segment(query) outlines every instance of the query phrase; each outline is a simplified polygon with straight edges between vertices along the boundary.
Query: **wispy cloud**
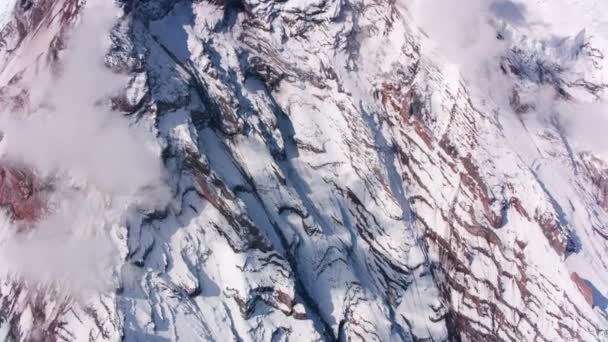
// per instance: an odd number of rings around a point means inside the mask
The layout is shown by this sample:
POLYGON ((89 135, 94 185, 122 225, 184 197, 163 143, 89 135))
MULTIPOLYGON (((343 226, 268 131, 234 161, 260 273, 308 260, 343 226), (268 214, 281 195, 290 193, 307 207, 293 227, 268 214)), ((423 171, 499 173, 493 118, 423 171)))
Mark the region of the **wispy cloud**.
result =
MULTIPOLYGON (((109 32, 119 13, 110 0, 92 0, 87 2, 80 23, 69 37, 68 48, 63 54, 60 76, 50 78, 48 83, 29 85, 39 90, 41 101, 40 109, 26 117, 6 113, 0 117, 0 127, 5 136, 2 142, 3 162, 25 165, 35 170, 37 177, 46 180, 52 179, 55 190, 48 200, 48 213, 26 234, 7 234, 0 243, 1 269, 5 272, 16 273, 36 282, 67 281, 71 290, 96 289, 99 284, 107 284, 118 253, 113 247, 116 243, 110 235, 110 228, 124 224, 124 220, 136 209, 153 210, 166 206, 171 197, 165 181, 166 176, 160 157, 160 149, 148 130, 109 109, 108 97, 126 86, 127 77, 112 73, 104 64, 104 57, 109 45, 109 32)), ((4 232, 11 231, 11 223, 5 220, 1 228, 4 232)))
POLYGON ((559 65, 560 72, 569 72, 568 68, 575 67, 576 58, 588 58, 577 53, 584 44, 586 36, 583 30, 585 23, 581 23, 580 32, 573 32, 572 37, 546 36, 546 30, 551 27, 544 22, 542 33, 536 36, 536 27, 550 18, 529 18, 528 3, 508 0, 417 0, 407 5, 416 23, 429 38, 423 45, 428 53, 436 52, 448 62, 457 66, 465 80, 472 86, 473 90, 481 90, 482 95, 492 99, 503 111, 510 111, 509 100, 513 89, 519 85, 526 84, 520 96, 528 98, 534 109, 533 113, 542 121, 549 115, 556 116, 569 139, 576 145, 606 156, 608 145, 604 137, 603 128, 608 127, 608 115, 606 101, 600 99, 595 102, 587 102, 581 99, 565 100, 557 95, 554 84, 552 88, 536 80, 519 80, 514 76, 506 77, 500 69, 501 57, 514 56, 513 48, 518 47, 524 50, 528 49, 529 55, 523 55, 522 60, 530 63, 530 75, 538 75, 538 63, 559 65))
POLYGON ((494 2, 486 0, 455 0, 451 1, 431 0, 416 0, 409 6, 417 24, 430 39, 424 44, 427 48, 427 52, 437 51, 450 62, 459 65, 464 77, 479 77, 481 73, 486 73, 487 63, 503 55, 507 47, 503 41, 497 39, 497 32, 491 23, 493 19, 492 10, 492 5, 497 6, 494 2))

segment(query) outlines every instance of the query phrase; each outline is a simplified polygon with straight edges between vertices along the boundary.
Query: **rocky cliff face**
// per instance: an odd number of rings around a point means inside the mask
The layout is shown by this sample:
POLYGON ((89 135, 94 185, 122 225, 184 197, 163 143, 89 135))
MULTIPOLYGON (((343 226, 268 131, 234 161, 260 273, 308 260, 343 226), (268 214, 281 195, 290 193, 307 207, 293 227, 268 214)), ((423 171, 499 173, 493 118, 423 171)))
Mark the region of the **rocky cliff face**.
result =
MULTIPOLYGON (((111 33, 112 47, 105 58, 109 70, 131 77, 124 92, 114 97, 109 106, 134 122, 145 122, 160 149, 174 200, 162 210, 134 212, 122 225, 107 227, 120 260, 114 267, 115 285, 82 300, 61 292, 61 282, 35 283, 14 272, 4 274, 0 286, 0 335, 12 341, 229 341, 344 340, 411 341, 591 341, 599 339, 608 325, 606 320, 608 211, 608 167, 600 156, 573 146, 558 119, 535 120, 534 92, 545 86, 555 90, 554 98, 574 102, 582 98, 603 96, 603 54, 584 35, 568 41, 572 68, 538 55, 547 51, 518 36, 518 27, 500 26, 496 36, 511 46, 494 67, 509 82, 503 94, 510 102, 502 103, 470 86, 450 63, 423 48, 428 38, 418 28, 407 1, 361 0, 292 1, 227 1, 125 0, 111 33)), ((0 32, 1 101, 6 110, 32 116, 45 102, 32 95, 43 68, 60 78, 62 57, 67 51, 66 33, 77 28, 84 2, 31 0, 17 2, 10 21, 0 32)), ((0 171, 0 204, 13 213, 1 229, 22 225, 54 210, 44 203, 54 190, 34 170, 5 163, 0 171)), ((28 234, 23 228, 1 236, 28 234)))

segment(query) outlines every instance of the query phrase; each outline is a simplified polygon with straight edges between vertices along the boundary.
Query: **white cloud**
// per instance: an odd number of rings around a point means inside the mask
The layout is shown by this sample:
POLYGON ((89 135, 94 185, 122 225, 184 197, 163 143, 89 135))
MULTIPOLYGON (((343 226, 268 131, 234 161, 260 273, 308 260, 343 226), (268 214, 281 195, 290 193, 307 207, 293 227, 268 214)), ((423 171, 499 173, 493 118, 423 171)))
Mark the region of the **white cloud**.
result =
POLYGON ((62 67, 59 77, 48 77, 48 83, 29 85, 33 89, 37 89, 42 103, 39 110, 24 118, 6 113, 0 117, 0 128, 5 136, 2 142, 2 158, 5 163, 20 163, 33 168, 40 179, 53 179, 55 191, 48 200, 49 214, 36 223, 29 233, 11 236, 5 233, 12 230, 5 221, 0 227, 3 236, 0 240, 0 271, 15 273, 37 282, 63 282, 73 296, 81 296, 83 291, 104 289, 117 262, 116 251, 109 235, 111 226, 121 225, 135 207, 146 210, 160 209, 167 205, 171 196, 165 181, 166 175, 160 157, 160 150, 149 131, 115 112, 109 111, 108 96, 124 87, 127 82, 126 77, 112 73, 104 64, 104 56, 109 46, 108 34, 119 12, 108 0, 89 0, 86 6, 81 21, 69 38, 68 47, 62 59, 62 67))
POLYGON ((505 52, 506 46, 503 41, 497 39, 496 29, 492 25, 492 5, 496 6, 496 2, 487 0, 453 0, 449 1, 437 0, 416 0, 409 6, 416 23, 430 39, 425 44, 427 51, 435 49, 450 62, 458 65, 465 78, 480 77, 487 73, 488 63, 497 62, 497 58, 505 52))
MULTIPOLYGON (((539 51, 530 51, 538 58, 548 58, 566 69, 574 56, 573 51, 578 51, 585 37, 584 29, 574 39, 559 39, 542 31, 540 39, 535 32, 537 28, 547 29, 548 25, 540 23, 553 18, 528 18, 528 3, 508 0, 415 0, 407 4, 413 19, 429 39, 423 42, 423 47, 427 53, 435 51, 448 62, 458 66, 464 79, 468 82, 474 93, 480 93, 485 98, 491 98, 502 111, 510 111, 509 97, 519 81, 504 75, 499 68, 500 56, 508 56, 510 45, 524 42, 510 41, 511 35, 517 33, 520 39, 526 35, 531 35, 523 49, 541 48, 539 51), (503 40, 496 39, 499 31, 503 36, 503 40)), ((608 124, 607 102, 587 103, 558 101, 554 89, 545 85, 532 86, 529 82, 520 94, 527 102, 535 105, 535 113, 540 121, 551 124, 546 115, 558 115, 560 123, 571 143, 583 149, 591 150, 607 158, 608 140, 603 136, 608 124)))
POLYGON ((586 103, 565 102, 561 101, 556 106, 557 110, 560 114, 560 118, 568 136, 578 144, 581 149, 590 150, 601 156, 604 160, 608 161, 608 140, 606 135, 608 127, 608 104, 604 102, 586 103))

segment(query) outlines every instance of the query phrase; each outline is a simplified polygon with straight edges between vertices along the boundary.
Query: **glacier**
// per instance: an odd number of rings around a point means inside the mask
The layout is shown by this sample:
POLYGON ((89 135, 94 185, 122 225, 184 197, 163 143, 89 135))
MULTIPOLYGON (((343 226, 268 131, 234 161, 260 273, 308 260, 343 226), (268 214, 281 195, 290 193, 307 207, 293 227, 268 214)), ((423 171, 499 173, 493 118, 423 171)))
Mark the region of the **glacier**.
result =
POLYGON ((608 338, 608 167, 603 132, 606 128, 606 3, 593 0, 514 1, 358 0, 146 0, 30 0, 4 4, 7 19, 0 26, 0 251, 0 340, 15 341, 599 341, 608 338))

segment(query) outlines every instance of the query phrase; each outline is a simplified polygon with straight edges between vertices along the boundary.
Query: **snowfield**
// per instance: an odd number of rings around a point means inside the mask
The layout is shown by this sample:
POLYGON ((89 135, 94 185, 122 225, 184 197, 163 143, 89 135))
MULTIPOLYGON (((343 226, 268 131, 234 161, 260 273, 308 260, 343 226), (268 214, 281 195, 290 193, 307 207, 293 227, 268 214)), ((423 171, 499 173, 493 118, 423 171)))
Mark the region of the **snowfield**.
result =
POLYGON ((30 0, 25 6, 0 3, 0 267, 0 341, 602 341, 608 337, 608 144, 604 137, 608 124, 607 102, 608 2, 589 0, 468 0, 186 1, 124 1, 30 0))
POLYGON ((17 2, 17 0, 4 0, 0 5, 0 29, 4 27, 8 21, 10 21, 14 7, 17 2))

